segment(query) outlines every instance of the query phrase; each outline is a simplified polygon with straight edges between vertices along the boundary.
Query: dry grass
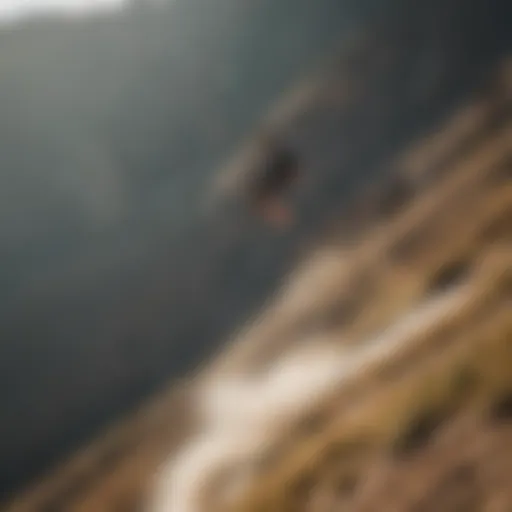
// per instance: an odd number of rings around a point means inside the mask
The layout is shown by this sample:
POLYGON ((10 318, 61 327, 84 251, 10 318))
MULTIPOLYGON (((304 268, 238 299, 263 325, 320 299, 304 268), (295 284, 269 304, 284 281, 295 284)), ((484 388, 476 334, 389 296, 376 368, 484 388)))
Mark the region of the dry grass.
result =
MULTIPOLYGON (((351 385, 347 385, 322 405, 318 404, 313 413, 323 418, 313 431, 302 432, 302 437, 286 438, 287 451, 264 470, 243 502, 234 510, 309 510, 306 501, 296 495, 302 481, 307 480, 312 494, 315 485, 321 486, 330 479, 329 472, 333 471, 363 481, 383 452, 390 458, 396 453, 414 451, 415 446, 425 449, 429 437, 441 422, 453 423, 460 414, 483 414, 501 394, 512 391, 512 379, 510 374, 512 327, 510 287, 511 251, 488 260, 488 267, 472 284, 473 292, 466 305, 454 316, 448 316, 444 322, 421 334, 418 338, 377 366, 360 372, 351 385)), ((441 468, 444 462, 441 456, 436 462, 441 468)))

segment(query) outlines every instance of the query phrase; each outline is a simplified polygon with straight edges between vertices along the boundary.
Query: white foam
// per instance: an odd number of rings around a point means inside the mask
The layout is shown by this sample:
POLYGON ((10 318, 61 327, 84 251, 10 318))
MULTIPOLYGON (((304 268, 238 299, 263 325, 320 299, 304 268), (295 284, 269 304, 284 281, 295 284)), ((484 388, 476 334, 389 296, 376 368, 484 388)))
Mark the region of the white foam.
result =
MULTIPOLYGON (((362 366, 377 362, 393 352, 410 338, 459 305, 467 297, 462 288, 451 292, 424 302, 404 316, 378 336, 344 351, 325 342, 325 338, 311 339, 308 347, 302 345, 277 360, 267 371, 260 375, 220 375, 215 379, 206 383, 197 396, 197 406, 203 421, 203 432, 168 462, 160 476, 151 512, 202 512, 208 508, 203 504, 206 483, 222 470, 229 469, 236 478, 228 496, 237 495, 250 482, 251 466, 260 453, 264 451, 280 426, 305 410, 315 401, 335 387, 340 386, 346 377, 355 376, 362 366)), ((218 488, 219 496, 223 489, 218 488)))

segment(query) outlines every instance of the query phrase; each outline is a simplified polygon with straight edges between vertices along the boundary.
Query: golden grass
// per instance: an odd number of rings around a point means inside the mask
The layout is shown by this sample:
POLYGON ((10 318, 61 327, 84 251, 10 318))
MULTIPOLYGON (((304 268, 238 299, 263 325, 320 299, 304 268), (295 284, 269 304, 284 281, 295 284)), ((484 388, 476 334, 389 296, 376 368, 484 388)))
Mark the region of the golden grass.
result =
POLYGON ((512 362, 512 320, 509 298, 501 307, 493 308, 477 328, 467 331, 463 329, 453 342, 454 346, 441 354, 433 354, 414 364, 399 378, 373 390, 371 396, 359 397, 362 402, 347 411, 338 411, 335 403, 331 403, 333 417, 320 432, 294 445, 292 451, 278 464, 258 479, 243 501, 233 509, 246 512, 264 510, 298 510, 294 494, 299 481, 307 476, 322 482, 324 465, 327 460, 337 456, 337 472, 343 466, 344 452, 351 453, 345 462, 345 472, 350 475, 354 470, 354 447, 359 458, 363 459, 366 451, 378 452, 383 449, 389 450, 403 442, 415 420, 422 415, 440 411, 445 415, 455 414, 457 409, 469 402, 472 409, 483 411, 501 391, 512 390, 512 376, 510 369, 512 362), (470 388, 463 381, 470 375, 470 388))

